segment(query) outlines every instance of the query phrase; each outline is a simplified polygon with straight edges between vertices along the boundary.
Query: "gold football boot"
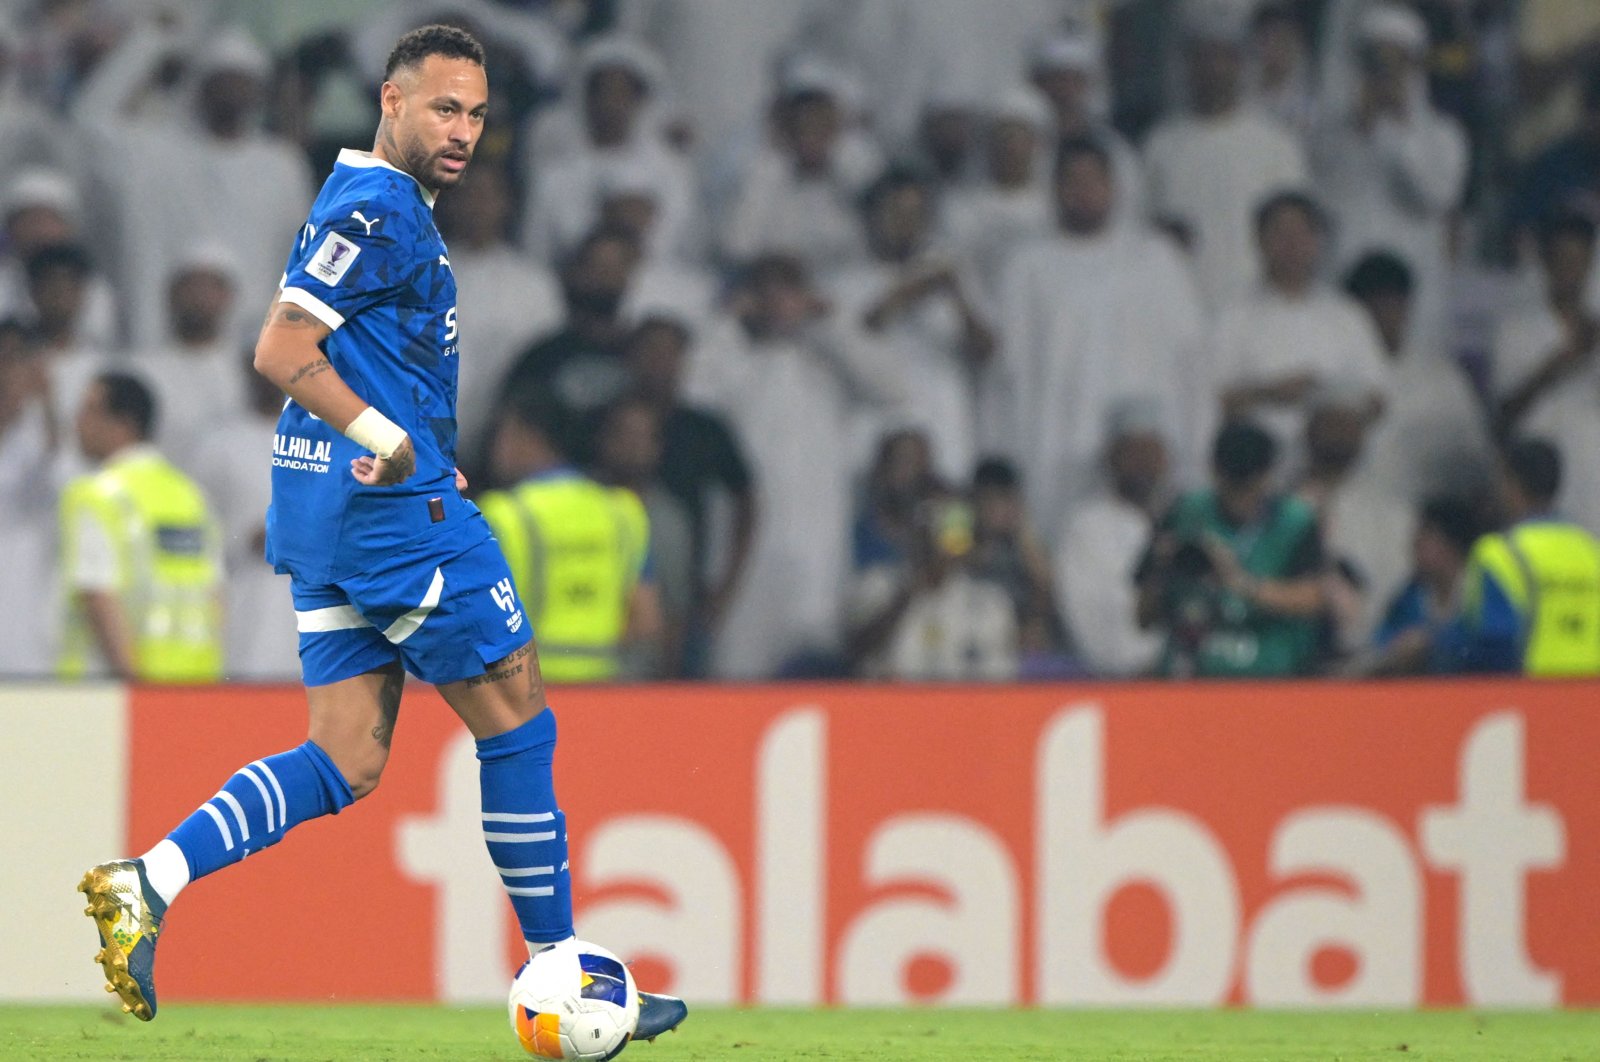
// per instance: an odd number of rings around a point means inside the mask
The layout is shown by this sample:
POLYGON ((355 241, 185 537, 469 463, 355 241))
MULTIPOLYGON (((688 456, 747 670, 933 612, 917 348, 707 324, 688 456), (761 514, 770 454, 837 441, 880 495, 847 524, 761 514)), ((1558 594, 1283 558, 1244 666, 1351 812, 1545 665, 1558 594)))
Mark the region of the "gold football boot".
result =
POLYGON ((145 1022, 154 1019, 157 1003, 153 977, 155 947, 167 906, 148 883, 141 860, 119 860, 95 866, 85 873, 77 889, 89 900, 84 912, 94 921, 102 946, 94 959, 102 965, 107 981, 106 991, 116 993, 122 999, 122 1010, 145 1022))

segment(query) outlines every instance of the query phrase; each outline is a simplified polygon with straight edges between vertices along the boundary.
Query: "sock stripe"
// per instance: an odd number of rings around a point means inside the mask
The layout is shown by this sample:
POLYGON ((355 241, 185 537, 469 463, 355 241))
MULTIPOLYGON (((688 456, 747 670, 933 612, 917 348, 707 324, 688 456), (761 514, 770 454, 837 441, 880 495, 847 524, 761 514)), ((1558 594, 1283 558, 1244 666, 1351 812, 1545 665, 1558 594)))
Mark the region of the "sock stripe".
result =
MULTIPOLYGON (((200 805, 167 836, 182 856, 191 879, 198 879, 232 865, 253 852, 275 844, 299 823, 324 815, 335 814, 351 803, 351 792, 324 751, 309 741, 299 747, 239 766, 225 781, 222 788, 200 805)), ((168 886, 174 892, 184 886, 174 873, 168 886)), ((510 863, 535 861, 509 858, 502 861, 510 863)), ((554 862, 550 856, 541 854, 540 862, 554 862)))
POLYGON ((234 845, 231 831, 221 813, 208 802, 201 805, 200 809, 208 814, 215 823, 223 839, 226 851, 233 851, 234 845))
POLYGON ((555 831, 523 834, 509 833, 498 833, 485 831, 483 835, 486 842, 515 843, 546 842, 554 840, 556 836, 555 831))
POLYGON ((248 778, 259 792, 264 804, 267 834, 275 833, 275 821, 273 800, 264 783, 248 766, 239 770, 236 774, 248 778))
MULTIPOLYGON (((554 715, 546 709, 514 730, 476 742, 481 796, 479 811, 481 829, 493 867, 516 915, 524 941, 558 941, 572 937, 571 887, 565 819, 555 795, 552 776, 552 755, 556 738, 554 715)), ((538 948, 530 944, 530 954, 538 948)))
POLYGON ((235 797, 225 789, 218 792, 214 798, 222 801, 230 808, 239 826, 241 842, 247 842, 250 838, 248 823, 242 806, 235 797))
POLYGON ((279 821, 287 825, 288 821, 287 807, 284 791, 272 769, 262 760, 252 761, 249 766, 258 768, 266 777, 277 797, 279 813, 279 821))

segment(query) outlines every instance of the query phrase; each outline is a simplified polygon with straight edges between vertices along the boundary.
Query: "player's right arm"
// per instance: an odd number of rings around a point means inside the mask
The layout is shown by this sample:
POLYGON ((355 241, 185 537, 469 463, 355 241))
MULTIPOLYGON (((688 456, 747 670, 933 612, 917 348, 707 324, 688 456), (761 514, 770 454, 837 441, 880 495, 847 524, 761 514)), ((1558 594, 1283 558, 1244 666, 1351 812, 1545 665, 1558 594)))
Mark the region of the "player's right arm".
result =
POLYGON ((375 411, 343 381, 319 345, 332 330, 303 307, 280 299, 272 305, 255 346, 254 368, 306 410, 374 452, 374 458, 361 457, 352 462, 352 475, 365 485, 382 486, 401 482, 415 470, 415 454, 409 437, 375 411), (400 433, 395 441, 384 436, 384 425, 400 433), (374 438, 367 422, 380 421, 378 435, 374 438))

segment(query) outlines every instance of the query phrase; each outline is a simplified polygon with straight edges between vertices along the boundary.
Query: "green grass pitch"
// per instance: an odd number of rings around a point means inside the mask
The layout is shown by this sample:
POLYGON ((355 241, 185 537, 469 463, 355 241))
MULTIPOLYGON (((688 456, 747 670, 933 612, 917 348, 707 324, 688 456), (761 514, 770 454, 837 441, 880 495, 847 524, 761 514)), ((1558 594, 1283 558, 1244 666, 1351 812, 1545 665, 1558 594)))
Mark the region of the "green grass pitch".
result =
MULTIPOLYGON (((633 1062, 816 1060, 835 1062, 946 1062, 950 1060, 1184 1060, 1260 1060, 1266 1062, 1353 1060, 1447 1060, 1451 1062, 1592 1062, 1600 1059, 1600 1012, 1342 1012, 982 1010, 809 1010, 696 1008, 683 1028, 650 1044, 633 1044, 622 1057, 633 1062)), ((523 1058, 501 1010, 426 1006, 252 1006, 168 1005, 153 1024, 141 1024, 108 1008, 0 1005, 0 1060, 102 1062, 382 1062, 504 1060, 523 1058)))

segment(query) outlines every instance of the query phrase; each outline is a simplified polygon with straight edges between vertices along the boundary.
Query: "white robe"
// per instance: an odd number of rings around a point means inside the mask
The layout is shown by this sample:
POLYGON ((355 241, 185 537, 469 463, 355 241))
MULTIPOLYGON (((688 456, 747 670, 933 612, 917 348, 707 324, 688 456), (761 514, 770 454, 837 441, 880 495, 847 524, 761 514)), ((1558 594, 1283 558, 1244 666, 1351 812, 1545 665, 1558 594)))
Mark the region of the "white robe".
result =
POLYGON ((844 582, 848 568, 853 470, 849 460, 846 427, 857 403, 886 405, 902 398, 894 369, 878 352, 822 330, 808 338, 752 343, 738 323, 726 318, 718 320, 694 353, 686 389, 693 402, 719 411, 728 419, 753 468, 760 518, 748 566, 714 649, 716 675, 725 678, 755 679, 769 677, 787 660, 805 649, 837 649, 844 582))
POLYGON ((523 249, 538 259, 552 262, 573 248, 594 227, 608 189, 620 181, 645 180, 656 201, 656 216, 646 253, 672 256, 696 253, 701 245, 697 200, 692 171, 686 161, 662 143, 641 131, 630 144, 600 150, 582 139, 567 153, 552 155, 531 151, 525 165, 531 177, 527 184, 521 239, 523 249))
MULTIPOLYGON (((937 587, 917 591, 881 649, 863 664, 864 677, 909 682, 1015 682, 1020 663, 1019 636, 1015 606, 1003 586, 956 568, 937 587)), ((878 564, 853 579, 849 607, 854 622, 867 623, 892 601, 906 575, 890 566, 878 564)))
POLYGON ((787 156, 771 148, 764 148, 752 161, 743 174, 721 234, 722 252, 735 261, 746 260, 770 251, 796 255, 813 269, 827 269, 860 259, 864 253, 864 238, 856 198, 864 183, 844 174, 801 179, 787 156))
POLYGON ((242 339, 254 329, 276 291, 290 248, 314 198, 309 168, 301 152, 285 140, 260 134, 229 142, 205 135, 188 124, 133 124, 98 129, 97 183, 116 215, 116 231, 111 270, 122 297, 133 346, 151 347, 165 340, 168 286, 174 271, 196 245, 219 244, 228 247, 240 265, 236 315, 229 332, 242 339))
POLYGON ((49 449, 43 401, 34 401, 0 435, 0 558, 0 603, 0 677, 47 677, 54 672, 54 649, 52 634, 58 627, 54 611, 58 602, 55 545, 57 539, 56 478, 49 474, 53 459, 49 449))
POLYGON ((717 294, 717 283, 713 275, 690 262, 665 258, 654 258, 643 261, 632 277, 623 305, 624 316, 634 323, 648 316, 659 315, 675 318, 696 333, 705 326, 714 311, 717 294))
POLYGON ((1364 134, 1344 115, 1321 126, 1313 138, 1312 158, 1317 185, 1334 219, 1335 263, 1340 273, 1366 253, 1383 249, 1399 255, 1413 270, 1415 286, 1412 330, 1426 342, 1434 342, 1445 333, 1449 275, 1447 248, 1449 220, 1463 195, 1469 159, 1466 137, 1457 122, 1418 99, 1405 122, 1380 118, 1370 134, 1364 134))
POLYGON ((1345 649, 1369 644, 1392 598, 1412 574, 1412 539, 1416 523, 1416 505, 1396 498, 1358 473, 1334 492, 1324 506, 1321 522, 1326 556, 1351 560, 1365 580, 1357 629, 1340 633, 1345 649))
MULTIPOLYGON (((888 356, 898 364, 908 390, 905 406, 870 416, 857 435, 860 452, 871 453, 884 430, 913 425, 927 432, 932 444, 935 468, 949 483, 964 484, 970 479, 976 456, 976 406, 972 368, 962 350, 963 330, 960 315, 947 297, 929 297, 894 319, 876 338, 888 356)), ((901 266, 875 261, 841 269, 830 278, 829 289, 841 321, 860 331, 862 341, 869 341, 863 320, 866 312, 895 284, 925 267, 916 262, 901 266)))
POLYGON ((806 38, 829 0, 632 0, 618 10, 621 30, 647 40, 661 56, 668 73, 672 101, 692 122, 698 150, 722 144, 734 132, 760 120, 770 93, 770 75, 781 53, 806 38))
POLYGON ((180 349, 174 344, 135 353, 119 367, 142 378, 149 386, 157 403, 155 441, 166 457, 192 477, 197 471, 206 439, 218 421, 236 418, 245 407, 248 371, 245 348, 228 340, 193 348, 180 349))
MULTIPOLYGON (((1518 427, 1518 435, 1542 437, 1559 448, 1563 459, 1562 483, 1556 508, 1564 516, 1600 535, 1600 359, 1591 358, 1586 365, 1548 391, 1530 408, 1518 427)), ((1492 389, 1497 399, 1504 400, 1539 369, 1557 347, 1566 341, 1566 332, 1554 313, 1544 306, 1515 315, 1501 324, 1496 342, 1492 389)))
POLYGON ((1108 491, 1101 491, 1081 504, 1070 516, 1053 559, 1062 619, 1084 663, 1098 676, 1131 677, 1149 673, 1154 668, 1165 640, 1160 630, 1141 630, 1137 620, 1138 591, 1133 577, 1150 540, 1152 524, 1148 514, 1108 491))
POLYGON ((1186 115, 1164 121, 1152 132, 1144 150, 1151 218, 1180 220, 1190 228, 1197 278, 1208 307, 1215 309, 1244 294, 1259 276, 1254 219, 1256 209, 1265 197, 1284 188, 1303 188, 1308 180, 1304 152, 1297 138, 1271 117, 1243 105, 1224 116, 1209 118, 1186 115))
POLYGON ((1399 357, 1389 362, 1390 388, 1382 415, 1367 436, 1362 464, 1353 477, 1402 506, 1411 505, 1431 494, 1464 494, 1490 480, 1495 462, 1484 409, 1463 369, 1436 350, 1417 346, 1403 349, 1399 357))
POLYGON ((460 439, 476 441, 487 429, 503 380, 523 350, 535 341, 559 329, 566 315, 558 283, 552 272, 504 242, 486 249, 472 249, 463 245, 450 248, 451 270, 457 282, 457 303, 461 334, 456 413, 460 439))
POLYGON ((1121 398, 1151 399, 1159 404, 1177 467, 1198 483, 1201 448, 1199 435, 1210 397, 1200 359, 1204 331, 1201 307, 1185 262, 1168 239, 1133 228, 1114 228, 1093 239, 1055 237, 1020 248, 1006 268, 1000 322, 1002 359, 987 376, 994 391, 985 407, 991 422, 982 431, 1021 463, 1024 489, 1047 537, 1054 542, 1069 505, 1095 483, 1108 409, 1121 398))
MULTIPOLYGON (((1322 385, 1344 386, 1356 384, 1383 400, 1391 391, 1389 372, 1374 324, 1357 302, 1330 288, 1319 287, 1301 298, 1291 298, 1263 284, 1245 298, 1226 307, 1218 316, 1209 345, 1211 368, 1218 400, 1229 387, 1273 382, 1306 373, 1322 385)), ((1284 454, 1298 454, 1303 445, 1306 406, 1258 408, 1251 416, 1275 435, 1284 454)), ((1294 465, 1292 458, 1279 466, 1294 465)))
POLYGON ((855 0, 843 6, 843 16, 829 21, 836 40, 831 42, 848 56, 864 76, 875 131, 887 142, 904 147, 913 141, 923 111, 931 101, 954 100, 979 105, 995 99, 1019 77, 1030 42, 1059 26, 1064 15, 1078 5, 1071 0, 855 0))
POLYGON ((221 529, 227 579, 224 591, 225 619, 225 676, 235 681, 293 681, 299 679, 298 642, 289 577, 276 574, 264 558, 259 542, 271 493, 271 447, 277 417, 242 410, 215 421, 201 440, 195 476, 221 529))
POLYGON ((55 489, 63 488, 70 480, 91 470, 91 465, 79 447, 75 428, 76 420, 84 399, 95 377, 103 372, 115 370, 127 371, 126 360, 113 358, 100 349, 84 344, 51 353, 45 364, 50 382, 50 404, 60 437, 49 470, 55 489))
POLYGON ((944 199, 940 219, 944 239, 973 271, 980 283, 986 301, 997 300, 1002 269, 1017 246, 1029 241, 1049 236, 1055 225, 1054 204, 1046 182, 1039 181, 1017 188, 1001 188, 989 182, 951 191, 944 199))

